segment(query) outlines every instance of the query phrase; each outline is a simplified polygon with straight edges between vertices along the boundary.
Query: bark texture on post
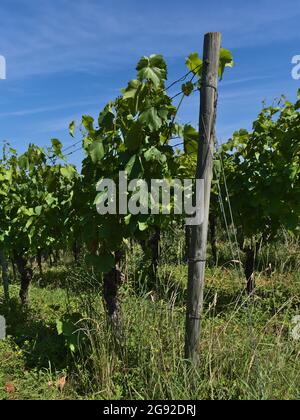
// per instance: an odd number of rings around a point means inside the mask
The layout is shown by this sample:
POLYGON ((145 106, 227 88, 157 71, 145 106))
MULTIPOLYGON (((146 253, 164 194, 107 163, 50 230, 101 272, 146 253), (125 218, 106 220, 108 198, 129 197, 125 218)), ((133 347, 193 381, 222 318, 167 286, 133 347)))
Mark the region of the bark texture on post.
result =
POLYGON ((204 39, 203 65, 200 107, 198 160, 197 162, 196 179, 203 179, 204 197, 204 202, 201 207, 203 211, 202 223, 199 225, 192 226, 192 233, 189 260, 188 281, 188 289, 186 323, 185 356, 193 362, 197 362, 200 333, 200 321, 203 305, 204 278, 206 257, 210 195, 212 175, 212 156, 214 144, 214 130, 216 114, 217 92, 218 74, 221 39, 221 33, 207 33, 204 39))
POLYGON ((191 240, 191 226, 187 225, 185 227, 185 255, 184 259, 186 263, 187 261, 188 263, 190 254, 191 240))

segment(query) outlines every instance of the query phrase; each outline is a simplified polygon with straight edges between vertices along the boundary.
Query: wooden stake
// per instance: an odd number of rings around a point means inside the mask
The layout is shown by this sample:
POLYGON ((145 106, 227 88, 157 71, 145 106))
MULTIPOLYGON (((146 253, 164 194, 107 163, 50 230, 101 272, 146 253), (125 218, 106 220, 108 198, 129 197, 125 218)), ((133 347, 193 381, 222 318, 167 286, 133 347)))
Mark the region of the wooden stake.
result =
POLYGON ((197 363, 200 334, 200 322, 203 305, 203 298, 206 256, 209 212, 211 183, 212 179, 212 165, 214 142, 214 136, 216 112, 219 60, 221 40, 221 33, 207 33, 204 38, 202 81, 200 105, 199 136, 198 157, 196 173, 196 179, 203 179, 204 197, 203 215, 201 225, 192 226, 192 234, 189 259, 187 308, 186 323, 185 357, 197 363))

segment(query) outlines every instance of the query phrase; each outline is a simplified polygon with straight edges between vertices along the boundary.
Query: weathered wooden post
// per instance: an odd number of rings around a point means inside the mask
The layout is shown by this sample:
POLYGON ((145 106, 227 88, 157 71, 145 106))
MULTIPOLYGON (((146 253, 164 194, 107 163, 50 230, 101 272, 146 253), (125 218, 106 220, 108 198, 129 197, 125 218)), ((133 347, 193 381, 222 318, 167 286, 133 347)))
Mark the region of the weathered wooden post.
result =
POLYGON ((221 33, 207 33, 204 38, 203 63, 200 106, 199 135, 198 157, 196 173, 196 179, 204 179, 201 188, 204 188, 204 202, 202 205, 203 216, 200 224, 192 227, 192 235, 190 247, 188 269, 188 291, 187 302, 186 325, 185 354, 186 358, 190 359, 195 363, 198 358, 198 350, 200 334, 200 323, 203 304, 203 297, 208 228, 211 183, 212 179, 212 166, 214 143, 214 136, 216 113, 218 76, 221 37, 221 33))

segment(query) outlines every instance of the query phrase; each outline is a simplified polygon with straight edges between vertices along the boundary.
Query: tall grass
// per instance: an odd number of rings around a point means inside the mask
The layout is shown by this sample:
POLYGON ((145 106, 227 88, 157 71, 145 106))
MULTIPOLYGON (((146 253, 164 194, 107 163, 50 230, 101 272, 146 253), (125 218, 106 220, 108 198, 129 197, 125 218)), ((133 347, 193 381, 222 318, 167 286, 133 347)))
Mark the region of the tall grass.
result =
MULTIPOLYGON (((9 380, 14 380, 14 365, 21 376, 20 383, 24 383, 33 390, 40 379, 49 376, 53 383, 57 371, 67 375, 67 398, 100 399, 300 399, 300 340, 294 340, 291 333, 293 316, 300 315, 300 289, 299 242, 284 235, 279 243, 262 249, 258 261, 256 276, 257 286, 255 294, 250 300, 244 293, 245 281, 240 271, 234 268, 228 246, 224 241, 219 244, 220 266, 215 267, 212 263, 207 267, 204 306, 199 353, 199 363, 193 367, 184 357, 184 335, 187 268, 183 261, 183 248, 181 239, 177 243, 169 238, 161 259, 158 282, 154 288, 148 289, 146 280, 148 263, 140 246, 135 244, 129 248, 123 270, 128 278, 121 290, 122 328, 117 336, 107 323, 103 302, 101 280, 85 266, 65 266, 49 268, 42 277, 37 273, 31 292, 31 307, 25 312, 17 306, 8 308, 10 337, 0 353, 15 360, 9 368, 9 380), (67 317, 73 314, 80 315, 80 321, 76 322, 75 329, 82 332, 75 354, 71 355, 62 337, 57 335, 55 324, 57 319, 67 317), (37 371, 24 379, 24 373, 33 368, 37 371)), ((40 387, 45 396, 53 399, 56 394, 46 383, 40 387)), ((0 370, 6 378, 8 367, 0 364, 0 370)), ((13 285, 12 292, 17 296, 17 287, 13 285)))
POLYGON ((126 284, 122 292, 122 336, 116 340, 107 325, 103 306, 98 289, 82 294, 79 304, 83 319, 78 327, 83 329, 87 340, 76 360, 77 372, 74 378, 78 392, 91 398, 116 399, 298 399, 300 395, 300 341, 294 341, 291 336, 292 318, 300 313, 300 277, 298 272, 289 275, 288 282, 285 273, 272 276, 259 276, 256 296, 253 300, 244 296, 241 280, 235 271, 218 268, 208 270, 205 303, 199 352, 199 364, 194 368, 184 357, 184 324, 185 318, 184 299, 186 275, 184 266, 164 265, 160 266, 160 276, 163 286, 155 292, 145 292, 133 290, 131 282, 126 284))

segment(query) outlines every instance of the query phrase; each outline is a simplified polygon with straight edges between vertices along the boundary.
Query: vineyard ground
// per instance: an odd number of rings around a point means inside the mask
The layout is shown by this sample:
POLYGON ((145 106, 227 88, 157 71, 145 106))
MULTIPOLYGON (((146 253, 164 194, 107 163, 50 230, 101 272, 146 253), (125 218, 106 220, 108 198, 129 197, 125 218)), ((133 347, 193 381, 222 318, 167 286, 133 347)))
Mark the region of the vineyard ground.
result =
MULTIPOLYGON (((68 263, 55 267, 45 267, 44 275, 40 276, 37 272, 30 293, 30 305, 25 311, 18 303, 18 284, 11 285, 12 298, 9 306, 4 303, 2 290, 0 296, 0 314, 6 316, 8 327, 6 340, 0 342, 0 399, 192 399, 300 399, 300 342, 292 338, 291 332, 293 316, 300 315, 300 272, 297 260, 299 248, 282 250, 277 252, 272 275, 267 269, 257 274, 257 290, 253 301, 238 298, 242 289, 240 276, 230 263, 208 269, 199 367, 194 375, 195 381, 191 382, 190 368, 183 359, 184 334, 186 266, 175 262, 167 264, 163 262, 160 267, 160 283, 154 292, 144 290, 140 287, 143 272, 139 269, 142 259, 140 250, 129 254, 126 267, 128 280, 122 290, 123 336, 122 345, 107 332, 99 284, 84 267, 76 268, 68 263), (69 350, 67 336, 57 334, 57 320, 68 319, 78 313, 83 320, 76 325, 83 330, 83 339, 73 355, 69 350), (293 254, 296 260, 291 263, 293 254)), ((223 253, 224 259, 228 246, 223 244, 223 253)))

